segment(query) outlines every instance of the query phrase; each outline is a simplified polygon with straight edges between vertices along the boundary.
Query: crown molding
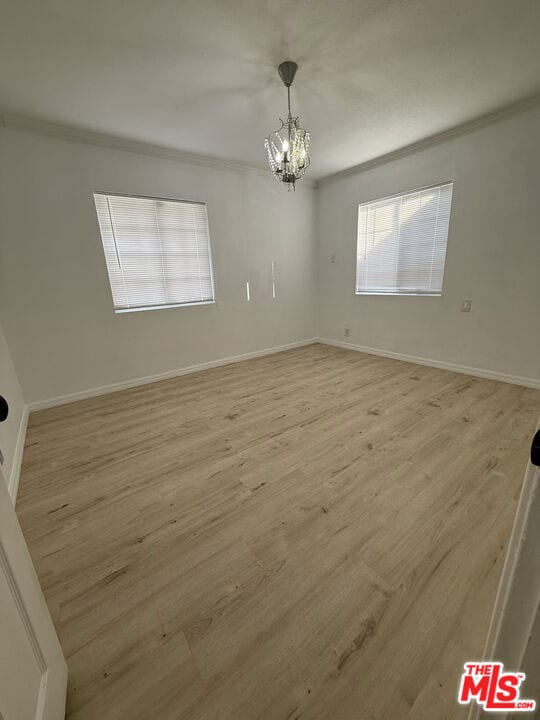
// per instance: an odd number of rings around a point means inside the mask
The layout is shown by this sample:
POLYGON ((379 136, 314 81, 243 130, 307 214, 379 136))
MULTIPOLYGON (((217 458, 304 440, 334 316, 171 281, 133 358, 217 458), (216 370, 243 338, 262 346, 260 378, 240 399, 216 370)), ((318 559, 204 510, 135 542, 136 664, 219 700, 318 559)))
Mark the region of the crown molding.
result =
MULTIPOLYGON (((47 137, 128 152, 218 170, 256 175, 275 181, 270 171, 208 156, 191 153, 169 147, 152 144, 119 136, 52 122, 35 117, 0 111, 0 127, 22 131, 47 137)), ((298 187, 316 187, 316 181, 304 178, 298 187)))
MULTIPOLYGON (((0 111, 0 127, 4 127, 53 138, 117 150, 219 170, 252 174, 272 179, 271 171, 208 156, 191 153, 169 147, 152 144, 119 136, 52 122, 35 117, 0 111)), ((517 103, 451 128, 367 161, 316 180, 304 178, 297 188, 313 188, 369 170, 465 135, 494 124, 512 116, 540 106, 540 93, 517 103)))
POLYGON ((509 117, 526 111, 533 108, 540 106, 540 93, 512 105, 500 109, 492 113, 485 115, 423 139, 362 163, 326 176, 318 180, 318 186, 354 175, 377 167, 413 154, 448 141, 468 134, 501 121, 509 117))

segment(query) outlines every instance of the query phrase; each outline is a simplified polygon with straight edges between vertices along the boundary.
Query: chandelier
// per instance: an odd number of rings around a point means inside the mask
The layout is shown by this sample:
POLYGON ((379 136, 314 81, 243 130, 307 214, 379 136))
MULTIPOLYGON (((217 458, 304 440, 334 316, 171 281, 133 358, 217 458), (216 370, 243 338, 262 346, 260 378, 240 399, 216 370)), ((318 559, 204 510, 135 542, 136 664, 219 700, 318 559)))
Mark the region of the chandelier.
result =
POLYGON ((287 61, 280 64, 278 69, 280 77, 287 88, 288 104, 288 113, 286 122, 280 118, 281 127, 266 138, 264 142, 267 151, 270 168, 273 174, 278 180, 287 184, 289 189, 295 189, 295 182, 302 178, 310 163, 308 152, 310 137, 309 132, 300 127, 299 118, 291 115, 290 98, 290 89, 299 65, 291 61, 287 61))

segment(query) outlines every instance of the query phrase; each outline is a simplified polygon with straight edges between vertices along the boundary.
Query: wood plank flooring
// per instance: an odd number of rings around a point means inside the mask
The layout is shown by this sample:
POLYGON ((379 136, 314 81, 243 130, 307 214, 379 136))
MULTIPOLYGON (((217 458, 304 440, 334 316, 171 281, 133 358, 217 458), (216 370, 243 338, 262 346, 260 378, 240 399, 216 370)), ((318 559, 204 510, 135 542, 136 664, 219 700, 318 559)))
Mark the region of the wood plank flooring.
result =
POLYGON ((68 716, 69 720, 453 720, 467 715, 454 701, 462 662, 480 657, 539 406, 538 391, 325 346, 314 345, 31 414, 17 509, 70 669, 68 716))

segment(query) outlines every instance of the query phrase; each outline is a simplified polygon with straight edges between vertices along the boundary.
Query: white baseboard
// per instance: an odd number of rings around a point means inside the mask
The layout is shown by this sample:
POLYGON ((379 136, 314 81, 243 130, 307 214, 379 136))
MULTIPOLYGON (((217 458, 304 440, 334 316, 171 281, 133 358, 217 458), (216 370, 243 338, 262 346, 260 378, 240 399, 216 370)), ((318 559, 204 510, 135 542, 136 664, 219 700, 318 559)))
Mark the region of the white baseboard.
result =
MULTIPOLYGON (((532 378, 517 376, 499 372, 426 358, 408 355, 339 341, 327 338, 319 338, 315 337, 300 341, 250 352, 184 367, 165 372, 93 388, 29 403, 26 409, 31 412, 45 409, 155 382, 222 366, 319 342, 324 344, 390 358, 465 374, 535 388, 540 388, 540 380, 532 378)), ((24 443, 24 436, 20 450, 21 456, 24 443)))
POLYGON ((68 394, 29 403, 27 408, 31 412, 50 408, 69 403, 155 382, 230 364, 312 344, 318 342, 318 338, 310 338, 304 340, 259 350, 184 367, 149 376, 142 377, 98 387, 88 389, 68 394))
POLYGON ((14 506, 15 506, 17 495, 23 456, 29 411, 28 406, 25 406, 20 420, 19 427, 12 464, 11 471, 8 483, 8 490, 14 506))
POLYGON ((318 338, 318 342, 328 345, 403 361, 442 369, 478 377, 510 383, 533 388, 540 388, 540 379, 518 376, 485 369, 468 366, 394 352, 344 342, 327 338, 318 338))

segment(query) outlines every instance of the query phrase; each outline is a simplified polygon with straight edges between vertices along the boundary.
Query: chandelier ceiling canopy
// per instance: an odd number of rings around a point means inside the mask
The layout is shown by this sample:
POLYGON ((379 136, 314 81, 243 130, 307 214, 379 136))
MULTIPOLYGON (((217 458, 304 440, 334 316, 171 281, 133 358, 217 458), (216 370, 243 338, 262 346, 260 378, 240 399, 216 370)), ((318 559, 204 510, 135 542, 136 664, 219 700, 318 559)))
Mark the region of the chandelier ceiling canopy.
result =
POLYGON ((298 116, 294 117, 291 112, 290 97, 290 89, 299 65, 291 61, 287 61, 280 64, 278 69, 280 77, 287 88, 288 106, 287 120, 280 119, 281 127, 266 138, 264 143, 267 151, 270 168, 274 176, 280 181, 286 183, 289 189, 294 189, 296 182, 302 178, 310 164, 308 151, 310 140, 309 132, 301 127, 298 116))

